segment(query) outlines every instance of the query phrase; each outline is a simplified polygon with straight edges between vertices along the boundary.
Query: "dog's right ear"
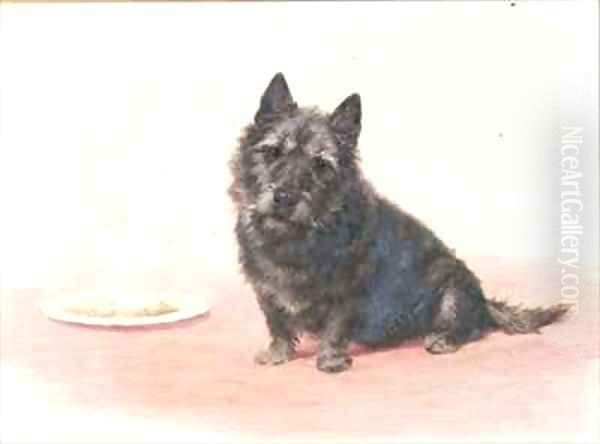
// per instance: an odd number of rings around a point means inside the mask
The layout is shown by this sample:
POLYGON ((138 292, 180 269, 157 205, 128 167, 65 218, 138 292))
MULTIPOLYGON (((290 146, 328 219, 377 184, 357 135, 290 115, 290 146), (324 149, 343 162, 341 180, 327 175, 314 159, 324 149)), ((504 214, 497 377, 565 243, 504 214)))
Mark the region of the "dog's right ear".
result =
POLYGON ((277 114, 291 111, 297 108, 297 106, 293 99, 286 81, 282 73, 277 73, 273 78, 262 96, 259 109, 255 116, 255 121, 256 123, 273 118, 277 114))

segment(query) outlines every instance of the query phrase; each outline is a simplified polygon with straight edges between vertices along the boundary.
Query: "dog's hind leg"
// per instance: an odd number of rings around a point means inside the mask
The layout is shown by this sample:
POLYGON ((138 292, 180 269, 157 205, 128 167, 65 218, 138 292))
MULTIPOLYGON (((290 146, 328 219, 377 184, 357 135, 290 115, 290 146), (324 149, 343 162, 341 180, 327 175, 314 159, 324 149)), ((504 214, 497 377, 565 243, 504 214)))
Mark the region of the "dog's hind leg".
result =
POLYGON ((481 336, 483 302, 463 291, 455 288, 448 288, 443 293, 439 302, 438 308, 424 342, 425 349, 432 354, 442 354, 455 352, 465 343, 481 336))

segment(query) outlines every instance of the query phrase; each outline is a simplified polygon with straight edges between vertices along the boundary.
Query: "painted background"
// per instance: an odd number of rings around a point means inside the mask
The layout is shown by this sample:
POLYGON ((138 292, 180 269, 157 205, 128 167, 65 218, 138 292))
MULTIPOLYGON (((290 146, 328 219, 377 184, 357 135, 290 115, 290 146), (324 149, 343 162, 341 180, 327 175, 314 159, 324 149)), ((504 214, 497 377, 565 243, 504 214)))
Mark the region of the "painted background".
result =
POLYGON ((598 293, 598 6, 596 1, 496 2, 250 3, 168 4, 0 4, 0 289, 1 327, 0 440, 13 443, 232 442, 453 442, 597 442, 599 346, 598 293), (374 353, 355 349, 353 370, 333 378, 315 371, 315 343, 301 343, 301 357, 283 367, 265 369, 252 365, 252 354, 267 343, 266 329, 251 292, 237 271, 233 208, 225 192, 230 180, 227 165, 241 128, 251 120, 267 82, 277 70, 284 72, 298 103, 330 110, 353 91, 362 94, 364 114, 361 148, 365 173, 380 191, 431 226, 478 273, 490 295, 529 305, 547 304, 560 298, 560 268, 555 261, 559 243, 561 125, 583 125, 584 148, 580 154, 585 210, 578 315, 539 334, 509 337, 498 332, 451 355, 432 358, 418 341, 374 353), (177 288, 210 300, 213 308, 208 318, 158 328, 133 330, 87 328, 48 321, 36 307, 41 297, 65 288, 124 295, 177 288))

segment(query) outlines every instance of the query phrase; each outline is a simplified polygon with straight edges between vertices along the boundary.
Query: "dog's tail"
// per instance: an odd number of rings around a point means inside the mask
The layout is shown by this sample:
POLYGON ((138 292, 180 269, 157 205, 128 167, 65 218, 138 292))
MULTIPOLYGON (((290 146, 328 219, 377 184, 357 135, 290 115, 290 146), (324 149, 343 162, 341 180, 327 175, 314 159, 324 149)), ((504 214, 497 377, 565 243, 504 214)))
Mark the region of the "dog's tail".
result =
POLYGON ((505 302, 492 299, 486 300, 487 309, 490 319, 491 326, 499 328, 508 334, 516 334, 539 333, 539 328, 559 320, 569 311, 572 305, 561 303, 545 308, 525 308, 520 305, 510 305, 505 302))

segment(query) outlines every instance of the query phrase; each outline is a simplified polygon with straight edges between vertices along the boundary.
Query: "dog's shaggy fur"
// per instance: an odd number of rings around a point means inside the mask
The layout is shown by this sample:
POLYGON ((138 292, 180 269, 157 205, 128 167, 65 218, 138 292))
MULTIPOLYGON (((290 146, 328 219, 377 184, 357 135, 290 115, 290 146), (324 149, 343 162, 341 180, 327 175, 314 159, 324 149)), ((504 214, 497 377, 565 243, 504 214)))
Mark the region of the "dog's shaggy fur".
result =
POLYGON ((350 341, 376 346, 394 344, 411 337, 424 336, 426 349, 432 353, 449 353, 493 328, 500 328, 509 333, 529 333, 558 319, 569 309, 561 304, 545 309, 523 309, 485 298, 478 279, 426 226, 376 193, 362 175, 357 160, 357 142, 361 127, 361 102, 357 93, 348 97, 329 115, 314 108, 299 108, 293 100, 284 77, 277 73, 264 93, 253 124, 247 127, 231 164, 234 180, 229 191, 239 211, 236 229, 243 272, 254 288, 272 338, 269 347, 255 355, 260 364, 279 364, 292 359, 297 338, 305 332, 321 338, 316 367, 328 373, 348 369, 352 362, 346 348, 350 341))

